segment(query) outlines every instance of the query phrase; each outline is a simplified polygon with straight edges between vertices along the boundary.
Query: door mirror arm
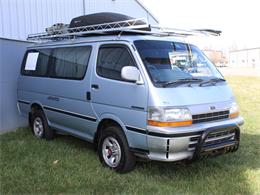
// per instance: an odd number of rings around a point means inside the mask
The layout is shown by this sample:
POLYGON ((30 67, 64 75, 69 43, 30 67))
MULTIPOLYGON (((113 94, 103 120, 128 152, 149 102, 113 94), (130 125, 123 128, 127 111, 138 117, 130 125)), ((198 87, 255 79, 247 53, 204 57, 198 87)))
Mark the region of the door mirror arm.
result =
POLYGON ((136 84, 139 85, 143 85, 144 83, 142 76, 140 75, 139 79, 136 81, 136 84))

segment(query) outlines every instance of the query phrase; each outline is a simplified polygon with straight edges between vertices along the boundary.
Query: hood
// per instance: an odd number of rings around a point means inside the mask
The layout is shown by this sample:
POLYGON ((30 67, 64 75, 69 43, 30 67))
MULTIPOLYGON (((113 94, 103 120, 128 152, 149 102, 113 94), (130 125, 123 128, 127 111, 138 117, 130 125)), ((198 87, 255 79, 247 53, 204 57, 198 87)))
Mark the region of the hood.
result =
POLYGON ((165 88, 158 88, 152 87, 154 88, 150 90, 150 96, 148 104, 150 106, 182 106, 189 105, 206 104, 220 102, 224 102, 229 101, 233 99, 233 95, 231 90, 228 85, 224 84, 226 85, 209 86, 205 87, 187 87, 165 88))

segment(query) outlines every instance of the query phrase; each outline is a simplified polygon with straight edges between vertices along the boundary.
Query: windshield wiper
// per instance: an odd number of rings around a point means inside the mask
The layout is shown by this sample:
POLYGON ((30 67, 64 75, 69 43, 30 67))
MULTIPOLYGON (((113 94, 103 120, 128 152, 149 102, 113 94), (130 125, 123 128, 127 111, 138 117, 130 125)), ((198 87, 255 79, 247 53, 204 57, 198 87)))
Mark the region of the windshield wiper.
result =
POLYGON ((215 78, 211 79, 207 81, 200 83, 199 87, 200 86, 201 87, 206 84, 209 84, 214 85, 219 82, 225 82, 226 80, 222 78, 215 78))
POLYGON ((162 84, 162 87, 166 87, 170 85, 174 87, 176 87, 183 84, 190 83, 198 82, 202 82, 204 80, 197 78, 183 78, 185 79, 180 79, 173 81, 169 81, 162 84))

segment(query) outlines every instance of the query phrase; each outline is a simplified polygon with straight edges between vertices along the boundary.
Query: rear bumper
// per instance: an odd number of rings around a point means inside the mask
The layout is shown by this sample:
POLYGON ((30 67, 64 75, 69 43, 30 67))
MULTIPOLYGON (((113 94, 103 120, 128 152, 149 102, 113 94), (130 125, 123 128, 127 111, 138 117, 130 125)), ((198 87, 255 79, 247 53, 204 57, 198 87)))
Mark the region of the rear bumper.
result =
POLYGON ((189 127, 174 128, 170 129, 160 128, 160 131, 155 131, 158 130, 150 126, 148 129, 148 133, 147 138, 149 151, 148 158, 152 160, 165 161, 177 161, 187 159, 197 159, 203 156, 213 155, 218 154, 235 151, 239 148, 240 131, 240 127, 244 122, 242 117, 236 117, 238 118, 228 120, 211 123, 199 124, 193 125, 189 127))

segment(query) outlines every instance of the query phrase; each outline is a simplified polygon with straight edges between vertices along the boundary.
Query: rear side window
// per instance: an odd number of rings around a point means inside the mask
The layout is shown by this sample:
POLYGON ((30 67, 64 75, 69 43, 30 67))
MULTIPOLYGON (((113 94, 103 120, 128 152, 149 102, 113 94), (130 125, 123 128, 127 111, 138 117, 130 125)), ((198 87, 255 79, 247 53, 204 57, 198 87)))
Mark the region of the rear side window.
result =
POLYGON ((124 80, 121 76, 121 69, 125 66, 135 66, 135 64, 131 55, 129 51, 126 47, 122 46, 105 46, 100 48, 97 63, 97 74, 103 77, 111 79, 120 80, 124 80))
POLYGON ((91 46, 81 46, 79 47, 71 47, 61 48, 47 49, 33 50, 28 52, 25 59, 23 63, 22 74, 30 76, 38 76, 58 78, 71 79, 78 80, 83 79, 87 68, 91 52, 91 46))
POLYGON ((22 72, 24 75, 39 76, 45 76, 47 73, 49 58, 51 51, 50 49, 42 49, 44 50, 39 50, 29 51, 26 56, 26 60, 22 72))
POLYGON ((50 69, 49 73, 51 77, 60 78, 77 79, 81 79, 84 77, 88 63, 91 51, 91 47, 71 47, 69 48, 62 48, 54 49, 53 53, 51 58, 50 69))

